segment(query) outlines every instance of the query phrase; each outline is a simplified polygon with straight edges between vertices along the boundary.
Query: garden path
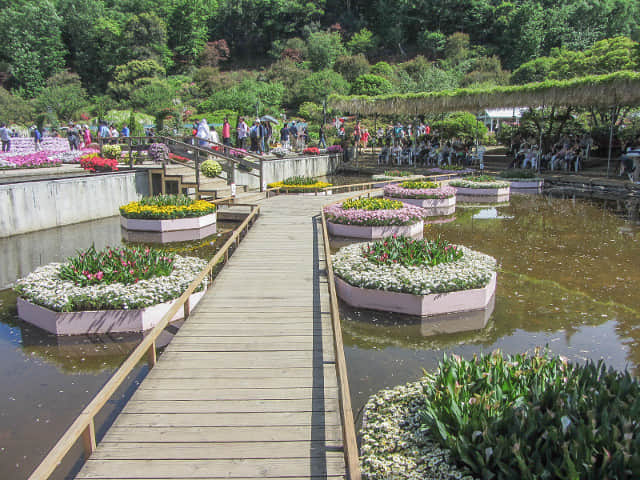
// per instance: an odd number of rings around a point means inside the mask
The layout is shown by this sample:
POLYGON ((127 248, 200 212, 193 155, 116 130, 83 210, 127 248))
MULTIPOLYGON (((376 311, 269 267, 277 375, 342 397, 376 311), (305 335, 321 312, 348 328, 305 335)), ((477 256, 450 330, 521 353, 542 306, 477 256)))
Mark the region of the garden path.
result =
POLYGON ((304 478, 343 478, 345 474, 330 307, 319 211, 329 198, 321 196, 278 196, 262 202, 260 219, 251 229, 203 299, 195 309, 117 418, 77 477, 81 479, 304 478))

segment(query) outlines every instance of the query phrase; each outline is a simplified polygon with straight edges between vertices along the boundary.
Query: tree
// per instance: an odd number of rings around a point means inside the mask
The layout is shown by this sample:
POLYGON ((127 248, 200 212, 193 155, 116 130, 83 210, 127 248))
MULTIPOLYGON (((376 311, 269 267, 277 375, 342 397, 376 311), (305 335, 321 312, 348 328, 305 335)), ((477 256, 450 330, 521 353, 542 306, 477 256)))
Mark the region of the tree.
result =
POLYGON ((128 98, 133 90, 150 83, 153 78, 163 76, 165 72, 164 68, 158 64, 155 60, 133 60, 125 64, 118 66, 115 70, 113 82, 109 82, 109 91, 117 98, 124 99, 128 98))
POLYGON ((171 26, 169 30, 168 44, 181 63, 185 64, 192 63, 198 56, 204 47, 208 37, 208 22, 211 15, 217 8, 217 0, 176 0, 174 4, 174 9, 167 24, 171 26))
POLYGON ((372 53, 376 46, 376 40, 374 37, 372 32, 366 28, 364 28, 355 33, 347 43, 347 49, 354 55, 361 54, 365 56, 372 53))
POLYGON ((367 95, 372 96, 385 94, 393 91, 393 85, 386 78, 371 74, 366 74, 358 77, 353 84, 351 90, 351 94, 362 95, 367 95))
POLYGON ((56 11, 54 4, 50 1, 46 0, 36 3, 25 2, 3 8, 0 18, 0 29, 3 33, 3 48, 0 54, 0 60, 8 62, 11 66, 11 72, 14 86, 19 88, 28 96, 33 96, 46 84, 44 80, 63 68, 66 51, 61 35, 61 26, 62 22, 56 11))
POLYGON ((466 112, 456 112, 448 115, 445 119, 438 121, 432 123, 431 127, 439 132, 443 137, 448 139, 456 137, 466 141, 474 140, 476 138, 483 139, 487 133, 487 128, 482 122, 478 122, 476 118, 473 114, 466 112))
POLYGON ((337 72, 330 70, 321 70, 323 71, 313 73, 303 80, 297 85, 298 99, 300 103, 304 101, 309 101, 320 104, 329 95, 334 93, 339 94, 348 94, 350 87, 349 83, 337 72))
POLYGON ((69 121, 76 120, 78 113, 88 107, 87 94, 81 84, 78 74, 61 73, 50 78, 47 82, 47 86, 41 90, 34 102, 37 111, 42 112, 48 112, 59 121, 65 123, 69 121))
POLYGON ((199 57, 199 62, 201 66, 208 66, 215 67, 222 61, 228 60, 230 55, 230 50, 225 39, 221 39, 214 42, 207 42, 199 57))
POLYGON ((389 79, 389 78, 393 77, 394 73, 393 67, 389 63, 381 61, 371 67, 371 74, 382 76, 389 79))
POLYGON ((152 59, 163 65, 166 69, 172 65, 171 53, 167 46, 167 28, 165 22, 159 17, 152 13, 141 13, 141 14, 130 17, 127 22, 123 31, 122 40, 123 54, 130 60, 141 60, 152 59))
POLYGON ((420 48, 429 58, 434 59, 439 58, 442 56, 445 49, 446 41, 446 36, 442 33, 438 31, 434 32, 425 29, 418 37, 418 45, 420 48))
POLYGON ((361 75, 369 73, 371 66, 363 54, 359 54, 352 56, 341 56, 337 58, 333 68, 344 77, 347 81, 352 82, 361 75))
POLYGON ((0 111, 4 122, 9 123, 19 122, 23 124, 32 120, 33 116, 33 109, 29 102, 17 95, 13 95, 5 89, 0 87, 0 111))
POLYGON ((332 67, 338 57, 346 54, 346 50, 343 44, 339 33, 321 32, 315 32, 310 35, 308 39, 308 53, 312 69, 316 71, 332 67))

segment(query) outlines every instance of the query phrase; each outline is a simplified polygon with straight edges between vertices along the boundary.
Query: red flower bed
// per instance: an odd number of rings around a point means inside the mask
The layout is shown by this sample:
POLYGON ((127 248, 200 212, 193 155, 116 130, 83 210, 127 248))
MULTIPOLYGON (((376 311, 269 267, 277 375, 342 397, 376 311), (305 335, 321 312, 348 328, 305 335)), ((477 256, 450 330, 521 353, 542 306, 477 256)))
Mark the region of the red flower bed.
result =
POLYGON ((191 161, 191 159, 181 156, 171 153, 170 152, 169 157, 170 159, 176 161, 183 162, 187 162, 191 161))
POLYGON ((97 154, 90 154, 80 158, 80 164, 82 168, 88 171, 93 172, 103 172, 118 171, 117 160, 113 159, 109 159, 101 157, 97 154))
POLYGON ((310 155, 319 155, 319 149, 316 147, 308 147, 303 150, 303 154, 310 155))

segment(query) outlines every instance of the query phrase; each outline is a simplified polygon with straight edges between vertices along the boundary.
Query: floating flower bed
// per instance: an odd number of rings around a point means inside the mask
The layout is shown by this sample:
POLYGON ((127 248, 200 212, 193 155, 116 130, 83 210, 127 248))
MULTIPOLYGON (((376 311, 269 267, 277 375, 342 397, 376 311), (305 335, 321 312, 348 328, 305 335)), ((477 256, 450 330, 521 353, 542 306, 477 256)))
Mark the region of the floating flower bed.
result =
MULTIPOLYGON (((194 200, 184 195, 159 195, 144 198, 137 202, 132 202, 120 208, 121 224, 124 229, 131 231, 153 232, 158 234, 145 237, 148 241, 164 243, 165 242, 195 240, 203 238, 216 232, 216 205, 203 200, 194 200)), ((125 232, 126 238, 130 236, 125 232)))
POLYGON ((487 471, 497 480, 523 478, 552 478, 640 478, 639 425, 634 421, 636 409, 640 406, 640 384, 628 374, 609 369, 602 363, 572 364, 563 359, 535 349, 535 353, 504 356, 499 352, 466 360, 453 356, 444 358, 435 372, 426 374, 420 381, 380 392, 370 398, 364 409, 361 453, 363 474, 370 479, 461 479, 487 478, 487 471))
POLYGON ((456 187, 456 193, 459 201, 471 201, 479 199, 482 201, 499 202, 503 202, 508 201, 510 190, 508 182, 498 181, 493 177, 485 175, 479 176, 469 176, 462 179, 456 180, 449 182, 450 186, 456 187))
POLYGON ((332 186, 332 184, 318 181, 311 177, 295 176, 297 177, 290 177, 282 181, 268 184, 268 188, 278 188, 286 193, 301 193, 306 194, 310 193, 317 194, 319 193, 324 194, 332 194, 331 190, 324 190, 328 187, 332 186))
POLYGON ((328 232, 335 236, 372 239, 386 237, 398 234, 410 236, 422 236, 426 212, 421 208, 403 204, 401 201, 377 198, 365 198, 356 200, 348 200, 340 204, 336 204, 323 208, 327 218, 328 232))
POLYGON ((456 197, 456 189, 449 186, 443 186, 437 182, 421 181, 406 181, 399 184, 393 184, 385 186, 384 190, 385 196, 392 198, 399 198, 402 202, 421 207, 427 210, 427 216, 446 216, 455 213, 456 197))
POLYGON ((496 262, 494 258, 461 246, 452 245, 445 241, 415 240, 399 236, 395 236, 383 241, 351 245, 340 249, 333 259, 337 291, 346 303, 356 307, 389 311, 421 316, 442 314, 481 309, 488 305, 495 291, 496 273, 496 262))
MULTIPOLYGON (((109 248, 99 251, 92 248, 62 263, 53 263, 39 268, 24 278, 17 281, 14 288, 18 296, 18 314, 21 319, 57 334, 76 334, 127 331, 143 331, 155 325, 167 311, 172 301, 179 297, 206 265, 206 261, 197 258, 176 256, 161 250, 146 248, 109 248)), ((201 293, 192 295, 192 306, 201 298, 201 293)))
POLYGON ((532 190, 530 189, 541 190, 544 183, 544 179, 537 176, 537 171, 526 169, 509 169, 499 173, 499 179, 509 181, 511 189, 522 190, 520 189, 532 190))
POLYGON ((398 170, 389 170, 381 174, 372 175, 372 179, 378 181, 399 179, 411 177, 422 178, 422 175, 419 175, 413 172, 404 171, 398 170))

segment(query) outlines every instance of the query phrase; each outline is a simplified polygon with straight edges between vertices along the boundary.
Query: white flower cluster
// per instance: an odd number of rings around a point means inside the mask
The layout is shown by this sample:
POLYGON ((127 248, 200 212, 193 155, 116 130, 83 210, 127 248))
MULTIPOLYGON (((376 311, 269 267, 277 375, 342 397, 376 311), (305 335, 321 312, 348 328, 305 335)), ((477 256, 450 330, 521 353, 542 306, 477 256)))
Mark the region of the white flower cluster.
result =
POLYGON ((425 407, 424 386, 430 380, 426 377, 417 382, 399 386, 389 390, 384 390, 371 397, 364 407, 361 449, 361 466, 364 477, 370 480, 395 479, 420 480, 451 480, 456 479, 473 480, 472 476, 466 475, 452 463, 449 451, 443 448, 430 436, 428 430, 421 429, 420 414, 425 407))
POLYGON ((510 186, 509 182, 499 181, 474 181, 467 179, 460 179, 458 180, 454 180, 448 183, 451 186, 460 188, 483 189, 495 189, 506 188, 510 186))
POLYGON ((496 269, 496 260, 492 257, 462 246, 457 247, 463 252, 462 258, 450 263, 442 263, 435 266, 404 266, 400 264, 378 265, 363 257, 362 250, 369 243, 358 243, 341 248, 333 257, 333 267, 336 275, 348 283, 357 287, 421 295, 481 288, 487 285, 496 269))
POLYGON ((22 279, 18 280, 14 288, 19 296, 31 302, 59 312, 87 310, 86 306, 90 305, 92 310, 99 309, 133 309, 144 308, 178 298, 207 264, 205 260, 192 257, 183 257, 175 255, 174 260, 174 270, 170 275, 155 277, 127 285, 121 283, 101 284, 83 287, 75 285, 72 281, 59 279, 60 263, 53 263, 40 267, 22 279))

